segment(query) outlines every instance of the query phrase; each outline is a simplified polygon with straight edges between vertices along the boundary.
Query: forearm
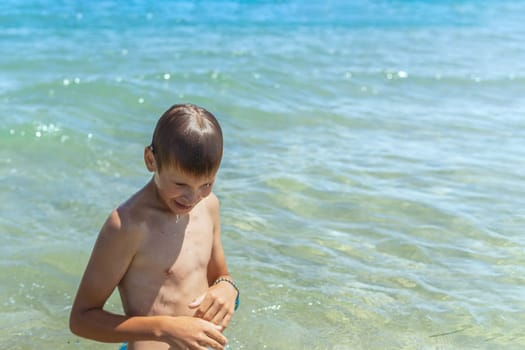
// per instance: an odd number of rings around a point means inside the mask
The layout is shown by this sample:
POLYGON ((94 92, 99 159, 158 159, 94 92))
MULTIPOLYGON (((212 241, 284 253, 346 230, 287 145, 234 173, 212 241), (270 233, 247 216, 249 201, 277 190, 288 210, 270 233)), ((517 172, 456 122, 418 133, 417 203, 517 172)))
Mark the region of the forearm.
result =
POLYGON ((113 314, 100 309, 93 309, 82 312, 78 312, 72 315, 70 321, 70 328, 73 333, 79 336, 102 342, 116 342, 146 340, 154 340, 161 341, 163 334, 163 325, 167 320, 168 316, 137 316, 131 317, 113 314))
POLYGON ((212 323, 195 317, 181 316, 176 317, 166 316, 143 316, 129 317, 112 314, 100 309, 92 309, 71 318, 70 323, 71 331, 80 336, 103 342, 142 341, 152 340, 166 342, 172 348, 199 349, 203 347, 223 350, 227 340, 220 332, 223 328, 212 323))
POLYGON ((208 266, 207 274, 208 284, 210 287, 214 284, 217 279, 222 278, 228 278, 233 280, 233 278, 229 271, 224 259, 220 259, 219 261, 214 261, 212 260, 208 266))

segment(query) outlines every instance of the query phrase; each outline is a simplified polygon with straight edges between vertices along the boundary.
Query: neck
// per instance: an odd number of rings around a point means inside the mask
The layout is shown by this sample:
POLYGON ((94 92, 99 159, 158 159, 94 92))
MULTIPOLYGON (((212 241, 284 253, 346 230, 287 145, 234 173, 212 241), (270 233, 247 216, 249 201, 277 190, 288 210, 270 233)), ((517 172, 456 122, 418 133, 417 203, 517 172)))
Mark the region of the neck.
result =
POLYGON ((148 184, 146 186, 149 192, 152 194, 153 200, 156 204, 155 206, 159 208, 159 210, 169 213, 175 216, 176 222, 178 223, 181 217, 181 215, 177 213, 174 213, 166 202, 162 197, 160 194, 156 184, 154 180, 154 178, 152 178, 148 184))

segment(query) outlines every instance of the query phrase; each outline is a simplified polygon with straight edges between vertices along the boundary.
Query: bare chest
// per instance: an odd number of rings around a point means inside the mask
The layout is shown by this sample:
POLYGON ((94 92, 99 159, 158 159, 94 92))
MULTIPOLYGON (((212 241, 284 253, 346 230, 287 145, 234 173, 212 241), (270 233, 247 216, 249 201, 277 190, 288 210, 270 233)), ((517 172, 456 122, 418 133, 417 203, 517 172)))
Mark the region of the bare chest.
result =
POLYGON ((184 222, 174 224, 154 225, 148 231, 119 287, 125 310, 131 315, 162 314, 187 314, 190 310, 185 306, 207 288, 207 267, 211 256, 213 243, 213 226, 210 219, 194 217, 184 222))
POLYGON ((135 268, 142 270, 146 270, 153 275, 157 275, 175 283, 186 279, 190 275, 205 269, 210 259, 213 241, 213 228, 208 220, 203 218, 190 220, 185 224, 160 227, 156 230, 151 230, 141 247, 133 263, 135 268))

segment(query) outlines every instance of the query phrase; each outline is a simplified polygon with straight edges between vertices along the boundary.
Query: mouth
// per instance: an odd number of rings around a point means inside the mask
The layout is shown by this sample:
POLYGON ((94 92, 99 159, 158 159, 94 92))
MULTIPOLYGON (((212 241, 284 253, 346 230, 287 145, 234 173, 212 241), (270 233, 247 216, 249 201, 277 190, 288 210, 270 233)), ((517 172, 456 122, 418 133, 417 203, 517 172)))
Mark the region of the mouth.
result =
POLYGON ((182 211, 188 211, 192 209, 193 207, 193 205, 186 205, 181 203, 176 200, 172 200, 172 202, 176 208, 182 211))

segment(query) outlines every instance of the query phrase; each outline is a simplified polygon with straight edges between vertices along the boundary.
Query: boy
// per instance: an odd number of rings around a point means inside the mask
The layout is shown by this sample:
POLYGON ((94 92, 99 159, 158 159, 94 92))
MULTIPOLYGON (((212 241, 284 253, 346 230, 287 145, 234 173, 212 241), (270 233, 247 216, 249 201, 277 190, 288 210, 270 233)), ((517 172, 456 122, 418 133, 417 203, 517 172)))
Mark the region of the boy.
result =
POLYGON ((128 342, 127 350, 208 349, 224 349, 227 341, 222 332, 227 326, 238 303, 239 291, 228 271, 220 236, 219 201, 211 191, 222 158, 223 142, 221 129, 214 116, 203 108, 188 104, 173 106, 163 114, 156 125, 151 145, 144 149, 144 158, 147 169, 154 174, 152 179, 140 190, 110 214, 100 232, 82 279, 70 314, 70 329, 74 334, 102 342, 128 342), (103 310, 104 304, 118 285, 125 315, 117 315, 103 310))

